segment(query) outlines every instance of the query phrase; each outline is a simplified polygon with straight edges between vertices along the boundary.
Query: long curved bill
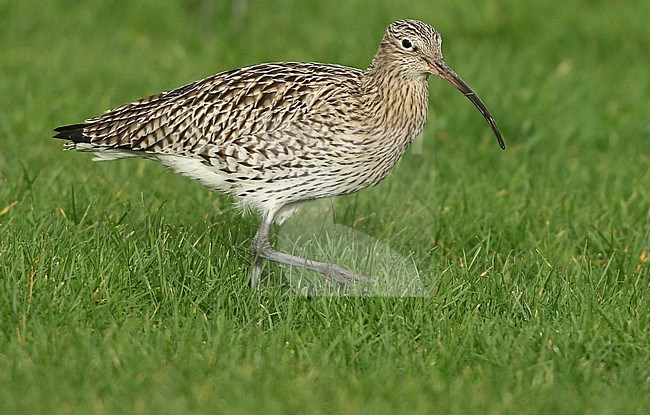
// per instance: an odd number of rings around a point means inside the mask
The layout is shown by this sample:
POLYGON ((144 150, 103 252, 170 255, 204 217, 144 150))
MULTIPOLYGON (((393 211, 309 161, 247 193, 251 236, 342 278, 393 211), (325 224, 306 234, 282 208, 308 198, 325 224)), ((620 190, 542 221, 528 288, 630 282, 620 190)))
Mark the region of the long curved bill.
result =
POLYGON ((495 134, 498 142, 501 148, 505 150, 505 143, 502 135, 494 119, 489 112, 485 105, 481 100, 465 82, 442 60, 438 60, 429 65, 432 72, 447 81, 463 93, 478 109, 487 121, 495 134))

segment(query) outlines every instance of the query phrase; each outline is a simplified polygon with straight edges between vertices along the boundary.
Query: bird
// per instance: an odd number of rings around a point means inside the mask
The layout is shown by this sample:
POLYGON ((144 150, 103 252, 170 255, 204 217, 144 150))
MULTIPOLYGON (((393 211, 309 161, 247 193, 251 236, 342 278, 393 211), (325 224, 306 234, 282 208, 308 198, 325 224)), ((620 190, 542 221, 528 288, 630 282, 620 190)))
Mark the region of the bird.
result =
POLYGON ((341 286, 370 278, 332 263, 326 263, 278 251, 270 242, 271 225, 285 222, 304 202, 354 193, 381 182, 423 129, 427 118, 429 99, 428 75, 435 75, 449 82, 473 103, 490 125, 501 148, 505 150, 505 142, 496 122, 481 99, 443 60, 441 35, 429 23, 408 19, 393 22, 387 27, 374 57, 366 70, 334 64, 298 62, 263 63, 218 73, 169 91, 156 94, 115 108, 79 123, 54 128, 54 138, 68 140, 64 148, 96 153, 94 160, 110 160, 133 157, 157 160, 172 170, 199 182, 216 192, 232 196, 243 209, 257 211, 261 221, 250 246, 252 258, 249 286, 256 287, 261 279, 264 260, 313 270, 341 286))

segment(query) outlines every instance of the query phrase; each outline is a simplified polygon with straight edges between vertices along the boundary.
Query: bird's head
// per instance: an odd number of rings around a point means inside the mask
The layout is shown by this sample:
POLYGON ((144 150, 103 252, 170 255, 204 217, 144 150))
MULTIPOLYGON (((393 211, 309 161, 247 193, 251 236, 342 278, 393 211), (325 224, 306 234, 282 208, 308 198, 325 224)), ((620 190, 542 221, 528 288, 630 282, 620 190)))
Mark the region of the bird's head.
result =
POLYGON ((429 74, 434 74, 447 81, 464 94, 479 110, 491 127, 495 134, 501 148, 505 149, 505 144, 501 133, 495 121, 482 101, 473 91, 444 61, 441 48, 442 39, 439 33, 429 24, 415 20, 400 20, 389 25, 371 67, 378 70, 380 66, 388 70, 396 71, 405 76, 413 78, 427 78, 429 74))

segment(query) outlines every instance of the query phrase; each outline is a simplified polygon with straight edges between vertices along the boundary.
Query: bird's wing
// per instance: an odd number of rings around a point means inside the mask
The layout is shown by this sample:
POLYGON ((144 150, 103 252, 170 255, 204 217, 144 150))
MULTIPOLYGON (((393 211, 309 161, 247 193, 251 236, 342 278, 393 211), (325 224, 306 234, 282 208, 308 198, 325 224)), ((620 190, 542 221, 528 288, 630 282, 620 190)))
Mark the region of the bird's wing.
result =
MULTIPOLYGON (((226 149, 233 141, 253 137, 257 140, 277 136, 279 131, 296 129, 296 124, 307 123, 314 115, 314 109, 334 97, 328 95, 348 89, 358 78, 360 71, 334 65, 306 63, 271 63, 247 67, 217 74, 173 90, 148 97, 110 110, 100 116, 88 119, 82 124, 57 128, 57 137, 90 144, 98 149, 121 149, 158 154, 174 154, 201 155, 209 151, 213 153, 226 149), (342 88, 340 82, 349 84, 342 88)), ((324 114, 335 117, 341 114, 324 114)))

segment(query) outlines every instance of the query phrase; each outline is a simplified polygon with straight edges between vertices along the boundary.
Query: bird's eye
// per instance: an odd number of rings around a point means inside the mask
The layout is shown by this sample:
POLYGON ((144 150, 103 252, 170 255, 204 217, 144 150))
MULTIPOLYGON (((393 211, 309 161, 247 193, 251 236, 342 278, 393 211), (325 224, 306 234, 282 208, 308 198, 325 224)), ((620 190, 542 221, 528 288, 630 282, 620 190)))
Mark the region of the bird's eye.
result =
POLYGON ((403 48, 408 49, 410 49, 412 47, 412 43, 411 42, 408 38, 404 38, 401 43, 403 48))

